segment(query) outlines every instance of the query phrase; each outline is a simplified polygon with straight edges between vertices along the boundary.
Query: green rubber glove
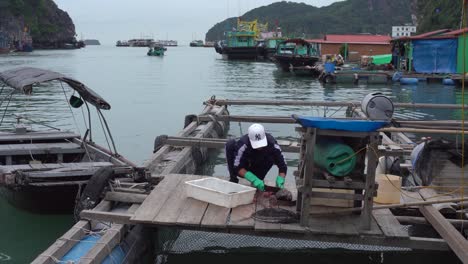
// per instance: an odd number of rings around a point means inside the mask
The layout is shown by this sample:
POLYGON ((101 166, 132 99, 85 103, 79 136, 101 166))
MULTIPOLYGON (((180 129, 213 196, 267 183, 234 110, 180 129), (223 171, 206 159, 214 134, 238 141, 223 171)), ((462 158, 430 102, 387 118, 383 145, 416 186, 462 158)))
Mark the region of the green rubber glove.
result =
POLYGON ((285 178, 280 176, 277 176, 276 181, 276 186, 282 189, 284 188, 285 178))
POLYGON ((263 181, 259 179, 256 175, 249 171, 248 170, 246 174, 245 172, 244 178, 250 182, 251 182, 254 187, 261 191, 263 191, 265 190, 265 186, 263 181))

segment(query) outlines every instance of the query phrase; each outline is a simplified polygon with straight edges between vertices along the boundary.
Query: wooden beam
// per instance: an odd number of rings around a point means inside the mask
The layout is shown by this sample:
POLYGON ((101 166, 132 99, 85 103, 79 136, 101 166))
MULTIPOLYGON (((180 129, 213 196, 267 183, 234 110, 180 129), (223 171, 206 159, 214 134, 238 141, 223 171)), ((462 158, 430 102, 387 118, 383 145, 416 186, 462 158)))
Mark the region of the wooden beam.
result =
MULTIPOLYGON (((415 225, 413 224, 422 225, 431 225, 424 217, 404 216, 395 216, 395 217, 401 224, 406 225, 415 225)), ((455 228, 468 228, 468 220, 454 219, 447 219, 447 221, 451 223, 455 228)))
MULTIPOLYGON (((429 205, 419 207, 420 211, 424 216, 427 220, 434 228, 444 240, 446 240, 449 246, 463 263, 468 263, 468 242, 463 236, 433 205, 429 205)), ((433 197, 433 194, 426 192, 420 192, 421 196, 426 200, 428 200, 433 197)))
POLYGON ((93 220, 106 222, 110 222, 122 224, 130 224, 130 218, 134 215, 131 213, 124 213, 106 212, 102 212, 91 210, 83 210, 80 214, 81 219, 93 220))
MULTIPOLYGON (((198 147, 215 148, 220 149, 224 148, 227 141, 227 139, 200 138, 186 137, 168 137, 164 143, 171 146, 179 146, 198 147)), ((292 144, 287 145, 281 144, 284 142, 278 141, 279 144, 283 152, 299 153, 301 147, 294 145, 290 145, 292 144)), ((290 143, 295 143, 294 141, 290 143)))
POLYGON ((135 194, 130 193, 114 192, 107 192, 105 198, 105 200, 118 202, 131 203, 137 203, 141 204, 148 196, 149 195, 135 193, 135 194))
MULTIPOLYGON (((213 104, 220 105, 260 105, 283 106, 326 106, 353 107, 357 107, 361 106, 361 102, 348 102, 326 101, 304 101, 282 100, 227 100, 216 100, 213 104)), ((398 108, 419 108, 442 109, 462 109, 462 105, 458 104, 437 104, 415 103, 396 103, 396 102, 392 104, 398 108)), ((465 108, 468 108, 468 105, 465 105, 465 108)))

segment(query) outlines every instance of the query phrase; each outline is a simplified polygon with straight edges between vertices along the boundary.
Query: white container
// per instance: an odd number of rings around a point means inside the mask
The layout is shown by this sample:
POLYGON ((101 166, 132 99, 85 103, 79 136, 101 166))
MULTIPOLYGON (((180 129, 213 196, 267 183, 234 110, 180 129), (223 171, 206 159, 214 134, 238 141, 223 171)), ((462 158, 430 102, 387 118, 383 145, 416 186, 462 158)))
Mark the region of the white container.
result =
POLYGON ((248 186, 238 184, 212 177, 189 181, 185 182, 186 188, 186 195, 193 198, 220 206, 229 208, 233 208, 241 205, 253 203, 254 196, 256 192, 256 189, 248 186))
POLYGON ((376 177, 376 181, 379 185, 377 192, 377 197, 374 197, 374 202, 382 204, 400 204, 401 191, 402 177, 388 174, 377 174, 376 177))

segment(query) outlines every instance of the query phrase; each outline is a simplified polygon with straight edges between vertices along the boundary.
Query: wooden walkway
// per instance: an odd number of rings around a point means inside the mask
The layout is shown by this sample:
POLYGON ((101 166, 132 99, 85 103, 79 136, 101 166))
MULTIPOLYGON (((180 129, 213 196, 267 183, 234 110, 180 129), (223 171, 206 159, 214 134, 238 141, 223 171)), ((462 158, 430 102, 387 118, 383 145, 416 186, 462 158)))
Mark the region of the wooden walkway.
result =
MULTIPOLYGON (((377 245, 417 248, 441 250, 447 249, 446 243, 438 239, 428 241, 410 237, 408 233, 398 221, 388 208, 374 211, 370 230, 363 230, 360 226, 361 220, 359 215, 329 216, 317 216, 310 219, 309 227, 303 227, 296 223, 287 224, 269 223, 256 220, 251 217, 256 211, 265 208, 264 200, 258 198, 255 203, 241 206, 231 209, 218 206, 187 197, 185 193, 185 182, 210 176, 185 175, 181 174, 173 174, 165 176, 163 181, 152 191, 133 215, 126 215, 125 220, 118 219, 126 223, 141 224, 152 226, 171 226, 175 228, 229 233, 233 233, 288 238, 377 245)), ((281 208, 296 211, 296 206, 280 206, 281 208)), ((325 209, 317 207, 317 211, 325 209)))

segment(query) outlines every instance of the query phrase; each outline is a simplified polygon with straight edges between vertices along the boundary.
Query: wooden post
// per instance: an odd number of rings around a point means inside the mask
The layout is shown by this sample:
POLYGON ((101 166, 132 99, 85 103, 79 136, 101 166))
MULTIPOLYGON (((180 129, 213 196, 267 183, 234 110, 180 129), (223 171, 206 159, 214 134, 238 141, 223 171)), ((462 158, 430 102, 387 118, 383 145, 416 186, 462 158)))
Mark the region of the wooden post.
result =
POLYGON ((366 173, 364 206, 363 211, 361 215, 362 221, 362 228, 370 231, 371 225, 371 221, 373 206, 373 199, 375 188, 375 169, 376 171, 378 157, 377 156, 377 151, 379 143, 379 137, 378 133, 374 133, 370 137, 369 136, 370 140, 367 151, 367 171, 366 173))
POLYGON ((312 185, 312 181, 314 170, 315 165, 314 158, 314 150, 316 138, 316 129, 312 128, 307 128, 307 131, 305 135, 306 139, 306 145, 305 164, 302 193, 301 196, 302 203, 301 216, 301 225, 306 226, 308 225, 311 200, 312 185))

